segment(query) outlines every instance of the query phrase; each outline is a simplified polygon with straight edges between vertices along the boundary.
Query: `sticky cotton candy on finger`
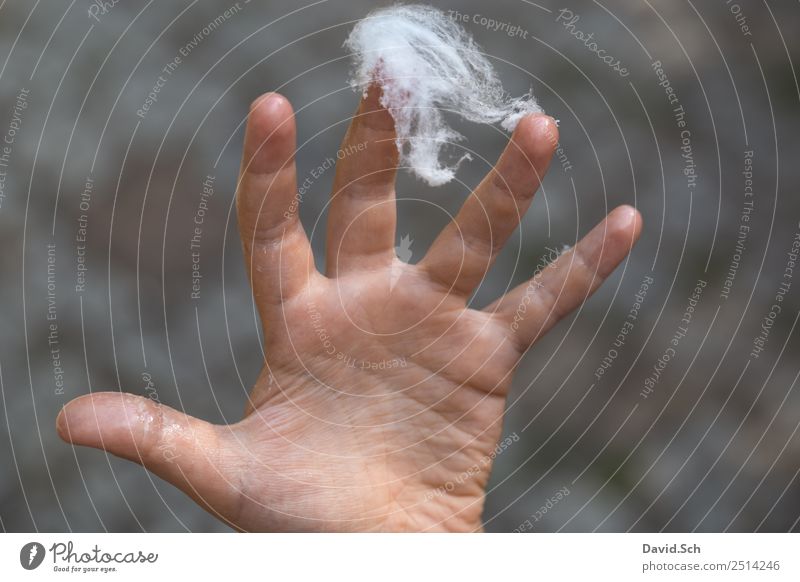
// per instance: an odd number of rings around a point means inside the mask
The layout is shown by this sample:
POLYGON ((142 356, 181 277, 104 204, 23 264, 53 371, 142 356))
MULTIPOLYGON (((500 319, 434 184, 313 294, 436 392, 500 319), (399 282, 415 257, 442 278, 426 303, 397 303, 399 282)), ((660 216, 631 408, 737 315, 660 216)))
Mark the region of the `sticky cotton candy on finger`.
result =
POLYGON ((524 115, 543 112, 530 93, 519 98, 510 98, 505 92, 490 63, 469 34, 444 13, 431 7, 419 5, 399 5, 375 11, 355 26, 344 45, 353 55, 354 70, 350 85, 363 93, 372 83, 382 87, 382 105, 390 111, 395 121, 401 164, 432 186, 438 186, 451 181, 460 162, 470 157, 465 154, 456 164, 446 165, 440 159, 443 149, 450 143, 461 140, 462 136, 447 124, 443 112, 452 112, 469 121, 482 124, 497 124, 511 132, 524 115))

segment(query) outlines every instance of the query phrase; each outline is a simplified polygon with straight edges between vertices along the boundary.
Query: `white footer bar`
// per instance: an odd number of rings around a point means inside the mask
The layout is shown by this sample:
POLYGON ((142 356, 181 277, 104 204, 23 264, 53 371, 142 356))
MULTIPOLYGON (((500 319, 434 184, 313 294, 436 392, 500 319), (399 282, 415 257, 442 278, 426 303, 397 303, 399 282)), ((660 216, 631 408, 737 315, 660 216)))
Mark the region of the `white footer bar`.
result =
POLYGON ((316 580, 379 581, 454 580, 461 581, 520 580, 711 580, 800 580, 800 537, 790 534, 495 534, 471 535, 400 534, 0 534, 0 580, 93 579, 123 581, 162 580, 169 576, 202 576, 201 581, 220 577, 225 582, 241 580, 316 580))

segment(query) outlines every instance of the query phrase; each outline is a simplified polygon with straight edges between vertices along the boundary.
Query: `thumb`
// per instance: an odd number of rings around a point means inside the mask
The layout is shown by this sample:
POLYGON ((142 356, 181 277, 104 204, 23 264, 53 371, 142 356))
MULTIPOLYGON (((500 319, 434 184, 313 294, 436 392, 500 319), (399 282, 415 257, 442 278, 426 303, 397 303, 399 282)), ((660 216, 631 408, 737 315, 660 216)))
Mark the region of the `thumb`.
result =
POLYGON ((119 392, 101 392, 80 397, 66 404, 56 419, 56 425, 59 436, 68 443, 96 448, 137 463, 184 491, 207 510, 226 521, 240 494, 222 471, 232 466, 230 459, 232 448, 224 446, 221 428, 185 414, 147 398, 119 392))

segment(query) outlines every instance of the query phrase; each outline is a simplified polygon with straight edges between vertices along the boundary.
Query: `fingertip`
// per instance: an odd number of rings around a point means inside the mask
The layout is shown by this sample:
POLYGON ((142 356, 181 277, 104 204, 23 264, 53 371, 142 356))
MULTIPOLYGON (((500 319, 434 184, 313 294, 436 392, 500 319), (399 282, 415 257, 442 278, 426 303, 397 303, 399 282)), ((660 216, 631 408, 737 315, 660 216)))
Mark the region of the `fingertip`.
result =
POLYGON ((104 441, 111 440, 113 445, 118 440, 125 440, 127 435, 118 429, 128 427, 131 419, 131 413, 140 412, 141 405, 134 409, 129 408, 140 399, 135 396, 123 393, 113 392, 100 392, 81 396, 67 403, 62 409, 56 419, 56 426, 59 437, 66 442, 74 444, 95 447, 105 446, 104 441))
POLYGON ((362 111, 370 111, 384 108, 381 104, 382 88, 377 84, 373 83, 367 88, 362 97, 360 104, 362 111))
POLYGON ((531 123, 533 124, 538 135, 548 137, 550 142, 554 144, 558 142, 558 126, 556 120, 551 116, 541 113, 543 114, 535 114, 527 116, 531 123))
POLYGON ((70 442, 68 429, 65 412, 66 405, 61 408, 55 422, 56 430, 58 435, 62 440, 66 442, 70 442))
POLYGON ((556 121, 551 117, 545 114, 530 114, 521 119, 512 137, 513 141, 527 154, 534 157, 551 157, 559 142, 559 133, 556 121))
POLYGON ((292 113, 293 111, 290 101, 282 94, 275 92, 268 92, 255 99, 250 105, 250 113, 258 115, 282 113, 285 114, 292 113))
POLYGON ((638 210, 630 205, 624 205, 616 208, 609 214, 606 229, 606 235, 611 243, 611 247, 624 255, 628 254, 639 239, 642 228, 642 219, 638 210))
POLYGON ((86 423, 86 408, 87 400, 91 399, 92 394, 81 396, 70 401, 62 407, 56 419, 56 427, 59 437, 66 442, 74 442, 77 435, 84 431, 82 428, 86 423))
POLYGON ((251 103, 249 112, 248 127, 263 139, 286 136, 294 130, 294 110, 289 100, 284 96, 278 93, 270 92, 261 96, 251 103))
POLYGON ((543 113, 533 113, 523 117, 517 125, 514 135, 524 144, 530 147, 538 147, 541 149, 543 145, 554 149, 558 144, 558 125, 555 119, 543 113))
POLYGON ((89 394, 74 399, 63 406, 56 420, 56 426, 59 437, 66 442, 74 444, 90 444, 93 440, 91 432, 97 433, 97 410, 93 399, 95 395, 89 394), (96 420, 92 424, 92 416, 96 420), (92 431, 92 425, 96 427, 92 431))
POLYGON ((634 239, 638 238, 641 232, 643 224, 643 220, 641 214, 635 207, 626 204, 618 207, 611 213, 615 221, 615 225, 621 230, 632 232, 634 239))
POLYGON ((293 108, 287 98, 277 93, 266 93, 251 103, 249 111, 243 157, 243 171, 256 174, 269 174, 289 165, 293 159, 295 153, 296 127, 293 108))
POLYGON ((368 88, 361 100, 356 114, 357 120, 364 124, 368 129, 386 132, 393 131, 395 127, 394 119, 389 110, 383 106, 382 101, 383 90, 378 84, 372 84, 368 88))

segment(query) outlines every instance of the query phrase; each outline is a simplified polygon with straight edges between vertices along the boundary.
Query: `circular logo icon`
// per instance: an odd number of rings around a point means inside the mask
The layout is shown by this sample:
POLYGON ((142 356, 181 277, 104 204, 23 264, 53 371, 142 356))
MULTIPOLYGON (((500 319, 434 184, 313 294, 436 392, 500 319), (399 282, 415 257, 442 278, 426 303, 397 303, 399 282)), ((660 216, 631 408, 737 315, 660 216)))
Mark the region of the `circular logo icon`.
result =
POLYGON ((20 552, 20 562, 23 568, 27 570, 33 570, 40 566, 45 557, 45 549, 43 545, 37 542, 30 542, 23 546, 20 552))

